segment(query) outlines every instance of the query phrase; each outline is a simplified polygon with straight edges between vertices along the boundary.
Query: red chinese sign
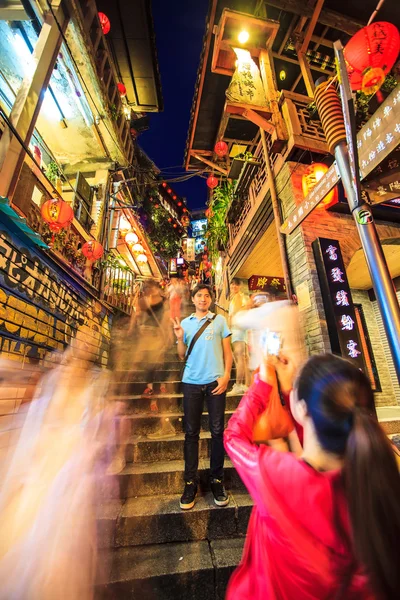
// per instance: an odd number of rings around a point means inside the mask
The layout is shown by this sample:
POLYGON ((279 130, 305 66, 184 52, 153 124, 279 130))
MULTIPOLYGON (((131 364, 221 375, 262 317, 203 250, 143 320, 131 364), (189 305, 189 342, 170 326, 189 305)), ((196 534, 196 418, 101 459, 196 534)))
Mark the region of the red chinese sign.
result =
POLYGON ((279 292, 286 293, 286 287, 284 282, 284 278, 278 277, 262 276, 254 275, 249 278, 248 283, 249 290, 252 291, 279 292))

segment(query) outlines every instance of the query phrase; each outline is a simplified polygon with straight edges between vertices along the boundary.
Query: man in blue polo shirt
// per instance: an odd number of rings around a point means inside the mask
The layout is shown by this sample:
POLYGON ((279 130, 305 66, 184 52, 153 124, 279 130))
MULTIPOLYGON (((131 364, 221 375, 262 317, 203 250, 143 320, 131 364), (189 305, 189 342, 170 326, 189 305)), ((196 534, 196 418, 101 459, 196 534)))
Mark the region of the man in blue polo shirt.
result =
POLYGON ((204 401, 207 401, 210 431, 212 436, 210 465, 211 487, 215 503, 219 506, 226 506, 229 502, 223 483, 224 448, 223 443, 224 419, 227 386, 229 382, 232 364, 232 353, 230 341, 231 333, 223 316, 214 314, 209 311, 212 301, 212 292, 209 286, 200 284, 191 291, 191 298, 196 310, 193 314, 179 323, 178 319, 174 320, 174 331, 177 338, 178 354, 183 361, 194 337, 208 319, 210 323, 195 343, 186 363, 182 378, 184 400, 185 439, 184 446, 185 470, 184 474, 185 486, 180 502, 180 507, 187 510, 194 506, 197 489, 197 479, 199 438, 204 401))

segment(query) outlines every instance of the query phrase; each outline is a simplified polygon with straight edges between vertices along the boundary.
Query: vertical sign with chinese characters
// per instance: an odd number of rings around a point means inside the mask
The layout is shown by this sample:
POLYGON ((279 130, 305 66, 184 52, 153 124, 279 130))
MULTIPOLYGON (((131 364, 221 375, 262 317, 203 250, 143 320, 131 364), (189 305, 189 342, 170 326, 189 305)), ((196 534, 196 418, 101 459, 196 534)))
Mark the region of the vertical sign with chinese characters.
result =
POLYGON ((367 373, 359 331, 351 294, 338 240, 318 238, 312 243, 321 288, 331 345, 333 352, 347 358, 353 362, 355 366, 367 373))
POLYGON ((192 262, 195 261, 195 238, 187 238, 186 247, 186 258, 188 262, 192 262))

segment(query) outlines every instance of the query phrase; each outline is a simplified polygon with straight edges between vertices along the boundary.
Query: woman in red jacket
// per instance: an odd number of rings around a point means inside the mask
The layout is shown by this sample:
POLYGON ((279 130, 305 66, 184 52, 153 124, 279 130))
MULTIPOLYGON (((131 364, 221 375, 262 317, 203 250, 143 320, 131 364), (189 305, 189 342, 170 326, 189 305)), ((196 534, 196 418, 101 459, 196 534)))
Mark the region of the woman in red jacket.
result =
POLYGON ((400 596, 400 478, 389 441, 376 420, 372 390, 365 375, 345 360, 329 355, 311 357, 301 370, 290 396, 292 414, 304 429, 303 455, 300 459, 290 453, 277 452, 267 445, 258 446, 252 442, 253 427, 260 414, 265 410, 271 389, 268 382, 272 361, 279 378, 281 390, 288 397, 293 385, 293 368, 287 358, 272 359, 261 367, 259 375, 230 420, 225 435, 225 447, 255 503, 248 530, 242 561, 230 580, 227 595, 227 600, 398 600, 400 596))

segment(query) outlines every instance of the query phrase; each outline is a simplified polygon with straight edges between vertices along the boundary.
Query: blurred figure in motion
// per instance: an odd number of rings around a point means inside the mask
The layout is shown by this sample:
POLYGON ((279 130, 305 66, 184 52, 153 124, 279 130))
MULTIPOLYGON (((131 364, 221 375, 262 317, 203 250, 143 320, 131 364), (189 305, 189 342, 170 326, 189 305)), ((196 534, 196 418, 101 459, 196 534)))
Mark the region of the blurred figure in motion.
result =
POLYGON ((181 308, 182 302, 183 288, 184 282, 183 282, 177 278, 172 278, 168 287, 169 300, 170 310, 170 315, 172 319, 176 318, 181 319, 181 308))
POLYGON ((304 365, 295 381, 295 362, 282 354, 262 361, 259 374, 229 422, 225 435, 225 448, 256 503, 249 524, 242 561, 230 580, 227 595, 227 600, 356 600, 394 600, 400 597, 400 555, 398 547, 400 536, 400 479, 391 445, 376 419, 372 389, 366 376, 347 361, 331 355, 312 356, 304 365), (267 445, 259 446, 253 443, 252 432, 258 415, 264 411, 271 393, 271 374, 277 374, 282 392, 290 400, 293 416, 304 427, 304 444, 301 459, 290 453, 277 452, 267 445))
POLYGON ((234 326, 234 318, 236 314, 244 309, 249 302, 242 290, 242 283, 240 279, 234 278, 231 283, 231 288, 232 294, 229 306, 229 325, 233 334, 231 339, 236 370, 236 381, 232 389, 228 394, 236 395, 243 394, 247 391, 246 381, 247 377, 247 354, 246 331, 234 326))
MULTIPOLYGON (((144 283, 142 294, 139 298, 136 316, 136 327, 132 334, 135 346, 134 357, 134 363, 142 363, 145 374, 146 387, 141 397, 150 399, 150 411, 157 413, 158 409, 157 399, 153 396, 157 393, 154 387, 157 371, 163 368, 166 350, 172 346, 173 336, 170 325, 170 313, 166 299, 158 283, 154 281, 144 283)), ((175 430, 168 417, 163 417, 159 428, 148 436, 154 439, 175 436, 175 430)), ((159 394, 166 394, 167 390, 165 384, 160 383, 159 394)))
MULTIPOLYGON (((133 333, 136 344, 136 353, 135 362, 142 362, 145 373, 146 388, 143 392, 142 397, 152 398, 154 394, 154 384, 156 371, 162 366, 166 349, 172 342, 172 338, 169 325, 170 321, 168 308, 166 300, 158 283, 154 281, 149 281, 144 284, 141 296, 139 297, 136 318, 137 328, 133 333)), ((159 409, 155 398, 151 403, 151 410, 155 412, 159 409)), ((166 393, 166 389, 163 383, 160 387, 160 393, 166 393)))
POLYGON ((111 430, 109 424, 113 417, 112 405, 106 405, 107 375, 92 365, 100 349, 96 337, 87 325, 82 325, 65 353, 62 364, 45 375, 34 399, 31 403, 16 448, 9 458, 0 493, 0 600, 92 600, 96 563, 96 544, 94 492, 106 470, 108 437, 111 430))

